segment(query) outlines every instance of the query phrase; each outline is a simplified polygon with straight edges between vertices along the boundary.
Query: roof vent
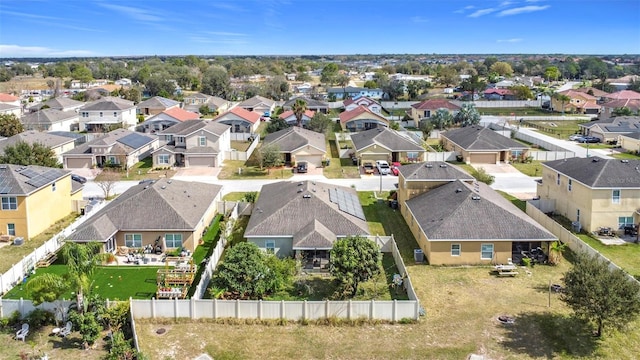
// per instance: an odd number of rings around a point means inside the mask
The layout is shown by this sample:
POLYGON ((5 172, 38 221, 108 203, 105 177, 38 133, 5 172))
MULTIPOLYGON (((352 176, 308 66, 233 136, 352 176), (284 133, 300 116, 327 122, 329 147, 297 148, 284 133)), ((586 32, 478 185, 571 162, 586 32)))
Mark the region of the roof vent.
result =
POLYGON ((431 168, 434 166, 431 164, 425 164, 425 167, 427 168, 431 168))
POLYGON ((599 158, 594 158, 593 157, 592 162, 599 162, 599 158))
MULTIPOLYGON (((620 161, 622 162, 620 163, 629 163, 629 160, 624 159, 620 161)), ((2 168, 1 166, 0 168, 2 168)))
POLYGON ((472 196, 471 199, 474 200, 479 200, 482 198, 479 196, 472 196))
POLYGON ((447 166, 447 164, 440 164, 440 168, 446 168, 447 166))
POLYGON ((166 187, 167 186, 163 185, 162 184, 161 189, 165 189, 166 187))
POLYGON ((299 193, 303 192, 303 189, 298 189, 297 193, 298 192, 299 193))
POLYGON ((302 186, 304 183, 303 182, 299 182, 298 185, 298 186, 302 186))
POLYGON ((0 169, 5 170, 3 169, 7 169, 7 166, 5 165, 0 165, 0 169))
POLYGON ((310 194, 306 194, 302 196, 304 197, 303 198, 307 199, 312 197, 311 196, 310 194))
POLYGON ((454 191, 457 193, 463 192, 462 191, 462 189, 460 188, 458 188, 454 191))
POLYGON ((170 179, 166 182, 169 184, 173 183, 172 182, 172 180, 170 179))
POLYGON ((147 184, 144 188, 144 189, 148 189, 149 187, 147 184))
POLYGON ((316 192, 316 189, 314 188, 312 188, 312 192, 316 192))

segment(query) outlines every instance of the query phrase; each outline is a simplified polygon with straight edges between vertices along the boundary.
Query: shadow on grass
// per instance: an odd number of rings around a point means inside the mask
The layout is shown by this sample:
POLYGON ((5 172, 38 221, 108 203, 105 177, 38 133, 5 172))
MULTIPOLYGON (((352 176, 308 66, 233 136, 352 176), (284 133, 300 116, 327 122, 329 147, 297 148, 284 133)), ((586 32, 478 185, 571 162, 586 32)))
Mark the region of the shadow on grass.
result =
POLYGON ((586 322, 570 316, 547 313, 525 313, 517 316, 514 324, 504 326, 507 330, 506 339, 502 342, 502 346, 515 353, 524 354, 533 358, 554 358, 559 354, 581 357, 590 357, 598 347, 598 339, 592 335, 592 329, 586 322))
POLYGON ((329 144, 330 148, 331 158, 339 158, 339 153, 337 145, 336 140, 329 140, 329 144))
POLYGON ((65 337, 64 338, 53 335, 49 341, 54 349, 67 349, 65 350, 74 349, 82 349, 83 347, 82 341, 80 337, 74 335, 65 337))

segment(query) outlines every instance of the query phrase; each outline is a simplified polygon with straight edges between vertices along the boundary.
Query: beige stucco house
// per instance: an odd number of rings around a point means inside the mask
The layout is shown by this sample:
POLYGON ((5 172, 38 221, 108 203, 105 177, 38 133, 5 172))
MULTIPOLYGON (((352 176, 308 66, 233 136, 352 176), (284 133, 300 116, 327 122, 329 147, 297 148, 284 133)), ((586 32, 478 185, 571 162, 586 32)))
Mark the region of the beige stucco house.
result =
POLYGON ((620 135, 618 139, 618 145, 623 149, 629 152, 632 152, 636 154, 640 155, 640 132, 636 132, 627 134, 620 135))
POLYGON ((8 138, 0 139, 0 153, 4 153, 4 149, 9 146, 14 146, 21 142, 25 142, 29 144, 39 143, 40 144, 51 149, 57 157, 59 163, 63 163, 62 154, 75 148, 75 140, 69 137, 61 136, 49 133, 32 130, 28 130, 10 137, 8 138))
POLYGON ((522 156, 526 156, 527 146, 500 134, 488 128, 476 125, 454 129, 441 133, 441 138, 445 148, 449 151, 453 151, 462 157, 462 161, 469 164, 494 164, 502 162, 509 162, 522 156))
POLYGON ((324 134, 302 128, 295 126, 294 126, 269 134, 263 139, 263 146, 272 145, 277 146, 283 157, 284 164, 294 164, 301 161, 306 161, 311 167, 321 167, 326 153, 326 143, 324 134))
POLYGON ((351 139, 354 145, 355 155, 361 162, 368 161, 384 160, 390 162, 399 162, 404 163, 424 161, 426 150, 414 138, 394 130, 384 127, 367 130, 351 135, 351 139))
POLYGON ((343 112, 339 115, 340 123, 343 129, 352 132, 356 132, 382 127, 389 127, 389 120, 381 115, 373 112, 366 107, 361 105, 359 105, 352 110, 343 112))

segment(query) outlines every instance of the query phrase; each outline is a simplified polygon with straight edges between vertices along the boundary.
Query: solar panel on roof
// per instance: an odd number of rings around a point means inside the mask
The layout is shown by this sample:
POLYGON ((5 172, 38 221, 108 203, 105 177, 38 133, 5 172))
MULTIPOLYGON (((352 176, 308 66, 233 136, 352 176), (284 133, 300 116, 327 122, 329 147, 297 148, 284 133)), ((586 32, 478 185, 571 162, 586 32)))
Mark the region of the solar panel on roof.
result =
POLYGON ((39 175, 39 173, 31 169, 26 168, 19 171, 20 174, 29 178, 32 178, 39 175))
POLYGON ((356 195, 345 191, 341 189, 330 189, 329 194, 331 202, 337 203, 340 210, 345 212, 362 220, 366 220, 362 209, 360 205, 359 200, 356 195))
POLYGON ((60 178, 60 172, 57 170, 49 170, 44 173, 40 175, 50 180, 51 181, 56 180, 59 176, 60 178))
POLYGON ((37 188, 41 187, 46 184, 52 181, 42 176, 38 176, 30 179, 26 181, 26 183, 33 186, 37 188))
POLYGON ((139 134, 133 133, 123 137, 117 141, 125 145, 135 149, 139 148, 144 145, 151 141, 148 137, 139 134))

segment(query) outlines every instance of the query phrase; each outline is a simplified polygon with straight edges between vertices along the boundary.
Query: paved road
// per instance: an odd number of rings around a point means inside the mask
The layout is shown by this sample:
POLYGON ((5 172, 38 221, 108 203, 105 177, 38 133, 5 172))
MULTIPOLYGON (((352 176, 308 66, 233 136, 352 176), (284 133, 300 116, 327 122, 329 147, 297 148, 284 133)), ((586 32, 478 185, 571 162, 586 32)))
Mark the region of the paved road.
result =
POLYGON ((606 159, 611 158, 608 154, 612 153, 608 150, 600 149, 594 149, 592 148, 588 149, 581 146, 576 142, 567 140, 560 139, 546 135, 541 133, 535 129, 527 128, 520 128, 520 132, 524 134, 529 135, 541 139, 553 144, 561 147, 575 153, 577 157, 599 156, 606 159))

